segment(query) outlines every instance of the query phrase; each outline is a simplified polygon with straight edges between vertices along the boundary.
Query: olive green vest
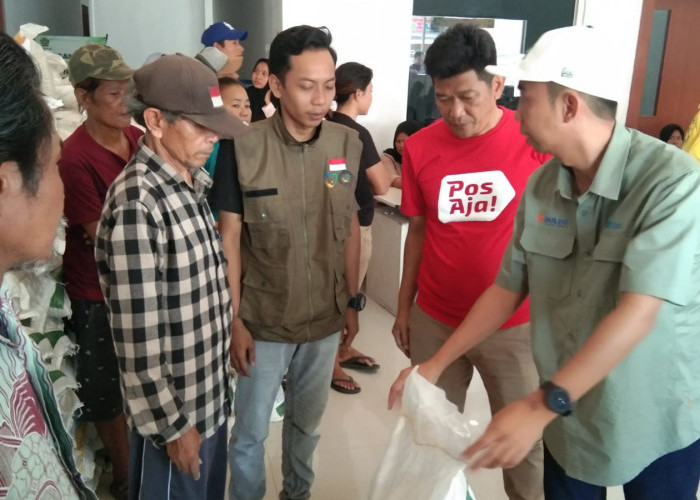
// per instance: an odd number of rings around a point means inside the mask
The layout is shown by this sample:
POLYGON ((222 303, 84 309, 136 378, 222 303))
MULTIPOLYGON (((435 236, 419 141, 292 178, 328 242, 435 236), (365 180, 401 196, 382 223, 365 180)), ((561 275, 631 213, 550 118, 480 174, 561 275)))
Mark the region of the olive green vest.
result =
POLYGON ((321 339, 343 328, 349 295, 344 276, 344 244, 349 235, 352 214, 358 209, 354 194, 362 145, 355 130, 324 120, 313 139, 307 143, 299 143, 288 134, 279 112, 269 119, 253 123, 250 132, 235 140, 238 174, 243 200, 243 228, 241 238, 242 280, 239 313, 255 340, 298 343, 321 339))

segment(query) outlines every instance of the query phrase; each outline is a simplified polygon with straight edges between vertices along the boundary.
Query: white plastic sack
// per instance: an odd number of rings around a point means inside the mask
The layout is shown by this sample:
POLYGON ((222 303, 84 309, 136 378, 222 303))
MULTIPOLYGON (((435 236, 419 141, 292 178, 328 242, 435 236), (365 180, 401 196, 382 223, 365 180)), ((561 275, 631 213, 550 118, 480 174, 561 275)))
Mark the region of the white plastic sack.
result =
POLYGON ((464 473, 465 464, 460 455, 469 444, 470 433, 467 421, 454 404, 447 400, 443 391, 423 378, 414 367, 406 381, 403 396, 401 416, 370 490, 370 500, 456 500, 475 499, 467 483, 464 473))
POLYGON ((75 97, 73 87, 69 81, 66 61, 59 55, 44 49, 34 39, 39 35, 47 31, 48 27, 32 23, 21 25, 18 33, 23 40, 21 44, 34 60, 40 73, 41 79, 41 89, 46 101, 54 116, 56 129, 61 139, 65 140, 83 122, 83 117, 79 110, 77 101, 75 97))

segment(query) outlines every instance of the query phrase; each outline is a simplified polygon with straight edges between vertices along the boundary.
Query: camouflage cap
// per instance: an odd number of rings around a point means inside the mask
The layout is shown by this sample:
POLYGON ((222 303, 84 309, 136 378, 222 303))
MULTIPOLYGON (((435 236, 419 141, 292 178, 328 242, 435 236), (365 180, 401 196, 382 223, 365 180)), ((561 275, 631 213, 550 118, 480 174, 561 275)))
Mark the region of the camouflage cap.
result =
POLYGON ((77 49, 71 57, 68 63, 69 78, 74 87, 81 82, 90 77, 98 79, 109 80, 124 80, 129 79, 133 76, 133 71, 125 62, 119 52, 109 46, 96 44, 87 44, 77 49))

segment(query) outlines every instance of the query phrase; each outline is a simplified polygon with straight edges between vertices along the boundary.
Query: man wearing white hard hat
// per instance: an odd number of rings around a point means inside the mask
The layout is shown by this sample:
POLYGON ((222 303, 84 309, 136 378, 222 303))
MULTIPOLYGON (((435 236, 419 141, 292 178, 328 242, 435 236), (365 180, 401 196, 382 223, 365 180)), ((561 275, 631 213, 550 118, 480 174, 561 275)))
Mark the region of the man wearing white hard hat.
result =
MULTIPOLYGON (((626 499, 695 499, 700 475, 700 347, 697 337, 700 309, 700 171, 691 156, 615 121, 618 93, 612 84, 621 80, 619 60, 609 50, 615 44, 593 28, 571 27, 545 32, 512 75, 519 79, 521 94, 517 115, 523 133, 537 150, 555 156, 531 176, 516 215, 513 236, 495 281, 438 353, 419 367, 419 372, 433 382, 453 359, 493 332, 529 295, 534 356, 542 383, 540 389, 497 413, 483 435, 464 453, 474 467, 509 467, 517 464, 542 434, 545 442, 544 486, 546 499, 603 499, 606 486, 624 485, 626 499)), ((393 385, 390 398, 397 398, 402 391, 404 376, 393 385)), ((512 72, 493 65, 485 70, 501 76, 512 72)))

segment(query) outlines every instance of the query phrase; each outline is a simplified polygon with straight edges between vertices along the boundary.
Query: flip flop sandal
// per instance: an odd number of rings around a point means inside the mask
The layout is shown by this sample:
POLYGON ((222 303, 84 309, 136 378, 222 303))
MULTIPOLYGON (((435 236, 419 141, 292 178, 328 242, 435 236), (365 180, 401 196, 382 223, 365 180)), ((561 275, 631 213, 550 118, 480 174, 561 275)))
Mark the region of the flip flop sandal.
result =
POLYGON ((344 387, 336 382, 354 382, 354 380, 351 376, 347 378, 336 378, 332 379, 331 384, 331 388, 341 393, 346 394, 356 394, 361 391, 361 387, 355 387, 351 389, 344 387))
POLYGON ((368 356, 355 356, 340 362, 340 366, 343 368, 373 373, 377 371, 380 367, 380 365, 373 362, 372 358, 368 356), (367 365, 367 362, 372 363, 367 365))

